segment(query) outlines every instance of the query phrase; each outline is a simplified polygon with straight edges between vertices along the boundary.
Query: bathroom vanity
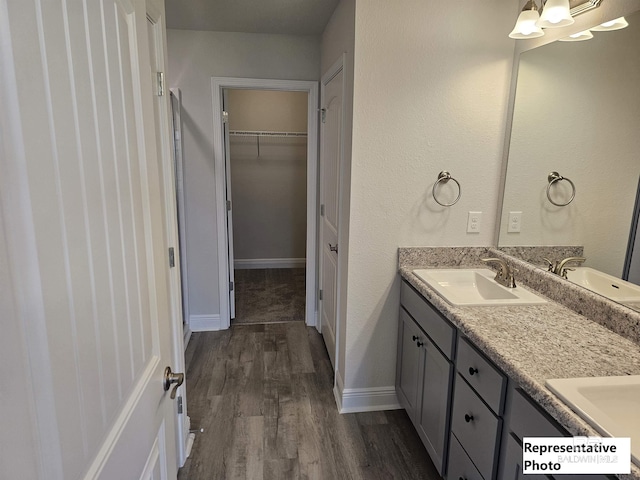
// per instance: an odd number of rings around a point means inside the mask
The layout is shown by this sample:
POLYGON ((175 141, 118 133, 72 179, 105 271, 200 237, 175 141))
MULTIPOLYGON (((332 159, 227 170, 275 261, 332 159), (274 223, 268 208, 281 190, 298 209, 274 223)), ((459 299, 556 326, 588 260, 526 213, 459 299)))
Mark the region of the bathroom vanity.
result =
MULTIPOLYGON (((400 403, 405 408, 437 469, 445 479, 523 479, 521 442, 524 436, 600 436, 597 432, 568 407, 544 385, 547 379, 640 374, 640 345, 549 298, 547 303, 532 305, 455 307, 412 272, 417 268, 476 267, 481 265, 480 257, 494 256, 496 252, 481 248, 400 249, 401 296, 398 329, 396 389, 400 403)), ((631 473, 618 478, 640 479, 640 467, 632 464, 631 473)), ((562 475, 562 479, 583 478, 606 479, 605 475, 576 476, 562 475)), ((531 282, 536 271, 522 271, 522 277, 531 282)), ((532 479, 553 477, 526 475, 532 479)))

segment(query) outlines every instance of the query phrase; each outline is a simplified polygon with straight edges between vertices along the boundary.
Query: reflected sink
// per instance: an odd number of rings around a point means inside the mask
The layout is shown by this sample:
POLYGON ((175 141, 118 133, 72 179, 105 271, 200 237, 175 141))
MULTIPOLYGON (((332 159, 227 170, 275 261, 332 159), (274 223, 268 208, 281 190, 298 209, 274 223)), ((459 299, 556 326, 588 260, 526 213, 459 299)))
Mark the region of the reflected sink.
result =
POLYGON ((620 303, 630 302, 640 302, 640 286, 625 281, 589 267, 577 267, 572 271, 567 271, 567 279, 571 282, 586 288, 598 294, 602 295, 620 303))
POLYGON ((633 462, 640 467, 640 375, 628 376, 596 377, 546 380, 547 387, 580 416, 595 428, 601 435, 611 437, 631 437, 631 453, 633 462))
POLYGON ((451 304, 457 306, 469 306, 530 305, 546 303, 547 301, 533 293, 520 287, 508 288, 498 284, 494 279, 496 273, 489 269, 416 269, 413 273, 435 290, 451 304))

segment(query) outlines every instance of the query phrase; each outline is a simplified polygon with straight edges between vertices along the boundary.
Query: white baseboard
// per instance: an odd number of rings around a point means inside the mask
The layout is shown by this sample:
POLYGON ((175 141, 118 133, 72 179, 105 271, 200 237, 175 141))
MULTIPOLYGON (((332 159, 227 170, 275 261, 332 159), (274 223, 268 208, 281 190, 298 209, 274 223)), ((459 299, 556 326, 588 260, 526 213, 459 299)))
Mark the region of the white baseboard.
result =
POLYGON ((257 269, 280 268, 304 268, 306 265, 306 258, 268 258, 264 259, 234 259, 234 269, 257 269))
POLYGON ((339 413, 355 413, 373 411, 389 410, 402 409, 396 394, 395 386, 364 388, 345 389, 342 379, 338 371, 336 373, 336 384, 334 388, 334 394, 338 408, 339 413))
POLYGON ((221 330, 221 319, 219 314, 211 315, 193 315, 193 314, 189 316, 189 329, 191 332, 212 331, 216 331, 221 330))

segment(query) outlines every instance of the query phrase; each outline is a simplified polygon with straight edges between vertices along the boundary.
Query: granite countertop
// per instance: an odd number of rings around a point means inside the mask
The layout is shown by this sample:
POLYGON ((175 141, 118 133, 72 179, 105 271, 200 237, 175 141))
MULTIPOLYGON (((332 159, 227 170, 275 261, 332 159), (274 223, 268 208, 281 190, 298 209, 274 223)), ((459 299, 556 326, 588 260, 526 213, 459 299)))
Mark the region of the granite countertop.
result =
MULTIPOLYGON (((640 375, 640 346, 597 323, 551 300, 547 304, 528 306, 473 307, 456 307, 450 304, 413 273, 413 269, 443 267, 442 262, 410 265, 400 257, 400 274, 483 351, 489 358, 573 435, 600 436, 597 432, 576 414, 545 386, 545 380, 555 378, 589 377, 623 375, 640 375)), ((461 261, 453 264, 468 267, 486 268, 486 264, 474 260, 487 253, 479 249, 461 261)), ((640 480, 640 468, 632 463, 631 475, 619 475, 618 478, 640 480)))

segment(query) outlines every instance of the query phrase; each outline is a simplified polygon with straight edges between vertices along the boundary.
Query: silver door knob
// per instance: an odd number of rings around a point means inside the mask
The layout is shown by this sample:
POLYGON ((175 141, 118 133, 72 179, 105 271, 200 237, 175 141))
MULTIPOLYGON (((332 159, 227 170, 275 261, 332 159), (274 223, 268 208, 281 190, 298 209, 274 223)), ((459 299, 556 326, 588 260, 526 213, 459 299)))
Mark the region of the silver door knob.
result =
POLYGON ((332 245, 329 242, 329 250, 333 252, 338 252, 338 244, 332 245))
POLYGON ((164 391, 168 391, 173 383, 174 387, 170 394, 170 399, 175 399, 176 394, 178 387, 182 385, 184 380, 184 373, 172 373, 170 366, 166 366, 164 374, 164 380, 163 384, 164 386, 164 391))

